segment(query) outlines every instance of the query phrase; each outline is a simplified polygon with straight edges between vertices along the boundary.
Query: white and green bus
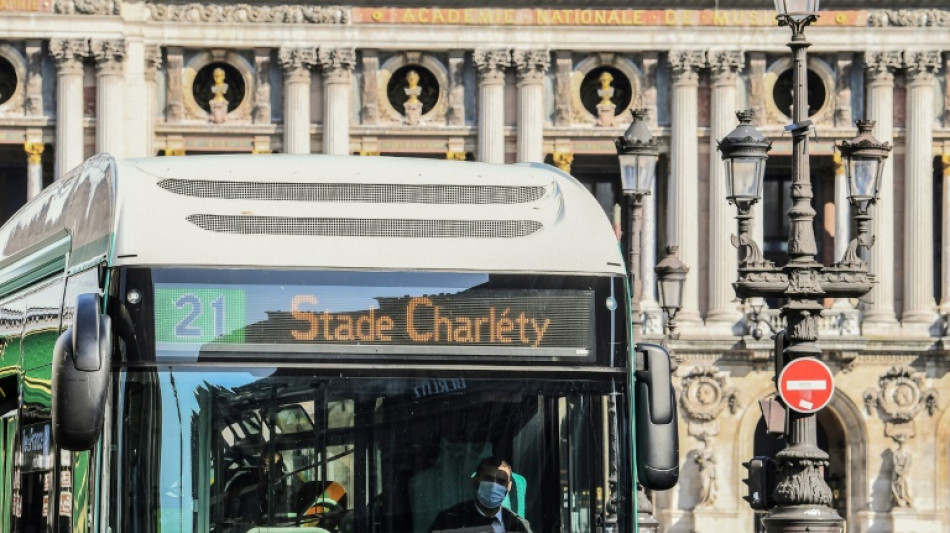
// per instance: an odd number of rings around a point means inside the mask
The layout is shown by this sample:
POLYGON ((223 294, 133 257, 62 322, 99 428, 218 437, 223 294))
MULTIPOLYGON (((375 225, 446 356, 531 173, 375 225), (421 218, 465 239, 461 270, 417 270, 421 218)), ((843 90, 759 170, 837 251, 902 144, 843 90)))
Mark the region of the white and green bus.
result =
POLYGON ((497 165, 429 160, 316 156, 218 156, 121 160, 100 154, 86 161, 20 210, 0 230, 0 530, 9 532, 224 533, 429 532, 437 513, 472 497, 475 466, 488 455, 504 459, 512 471, 503 505, 529 522, 533 531, 594 532, 616 519, 618 531, 636 531, 636 484, 662 490, 674 485, 678 474, 676 419, 667 354, 657 347, 633 348, 624 263, 612 228, 596 200, 572 177, 546 165, 497 165))

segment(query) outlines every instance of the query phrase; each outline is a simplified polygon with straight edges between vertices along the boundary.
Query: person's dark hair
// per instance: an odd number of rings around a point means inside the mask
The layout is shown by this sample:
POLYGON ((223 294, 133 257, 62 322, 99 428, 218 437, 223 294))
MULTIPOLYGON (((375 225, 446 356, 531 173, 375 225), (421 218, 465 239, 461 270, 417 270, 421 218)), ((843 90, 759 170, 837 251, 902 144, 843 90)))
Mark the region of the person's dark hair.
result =
POLYGON ((510 470, 512 470, 510 463, 503 459, 499 457, 495 456, 490 456, 481 460, 478 465, 476 469, 476 473, 480 473, 485 467, 490 467, 494 469, 497 469, 504 465, 510 470))

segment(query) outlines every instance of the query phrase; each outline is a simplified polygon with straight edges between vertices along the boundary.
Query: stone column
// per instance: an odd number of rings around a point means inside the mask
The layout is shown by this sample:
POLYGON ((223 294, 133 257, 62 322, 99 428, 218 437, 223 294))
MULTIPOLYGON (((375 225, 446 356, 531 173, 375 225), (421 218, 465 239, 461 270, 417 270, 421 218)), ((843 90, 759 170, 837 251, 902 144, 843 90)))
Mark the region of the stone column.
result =
POLYGON ((43 180, 42 157, 44 149, 44 144, 40 141, 36 142, 25 142, 24 149, 27 155, 27 201, 31 200, 37 196, 43 189, 43 180))
POLYGON ((950 153, 944 153, 941 158, 942 168, 942 217, 941 222, 942 226, 941 253, 941 300, 940 302, 941 314, 946 314, 950 313, 950 153))
POLYGON ((349 96, 352 72, 356 62, 356 56, 354 48, 336 48, 334 49, 319 49, 318 54, 318 60, 322 68, 324 85, 323 144, 324 153, 336 155, 349 155, 350 109, 349 96))
POLYGON ((154 147, 154 126, 158 116, 157 109, 158 96, 157 73, 162 64, 162 57, 161 48, 156 45, 146 46, 145 53, 146 104, 146 131, 145 135, 146 143, 146 151, 145 155, 150 157, 156 155, 156 151, 154 147))
MULTIPOLYGON (((941 66, 940 52, 904 52, 907 79, 906 100, 906 145, 904 189, 904 292, 902 321, 906 327, 908 323, 931 325, 935 318, 935 302, 934 297, 932 179, 933 175, 932 132, 934 120, 934 76, 941 66)), ((927 327, 919 331, 927 334, 927 327)))
MULTIPOLYGON (((898 327, 894 307, 895 296, 894 257, 894 158, 893 154, 885 160, 879 200, 873 210, 872 232, 877 242, 870 250, 870 271, 878 277, 868 296, 870 303, 865 303, 863 326, 864 332, 877 334, 898 327)), ((866 118, 876 121, 873 134, 880 141, 893 142, 893 115, 894 69, 901 66, 900 52, 869 52, 865 54, 866 78, 866 118)))
POLYGON ((513 50, 512 59, 517 71, 517 86, 518 90, 517 107, 518 111, 517 134, 517 162, 543 162, 544 158, 543 145, 544 112, 543 83, 545 73, 550 65, 550 53, 545 50, 513 50))
POLYGON ((310 121, 311 113, 310 106, 311 68, 316 64, 317 58, 316 49, 312 47, 296 48, 285 47, 280 49, 278 55, 283 71, 283 152, 290 154, 308 154, 311 150, 310 121))
POLYGON ((732 285, 737 276, 738 262, 738 251, 731 245, 730 236, 736 231, 735 208, 726 200, 725 169, 717 148, 717 142, 728 135, 735 127, 737 102, 737 75, 744 65, 743 53, 736 51, 709 51, 708 62, 711 74, 711 100, 709 174, 709 225, 708 243, 709 275, 707 325, 716 325, 730 333, 732 326, 741 319, 742 315, 734 301, 736 297, 732 285))
POLYGON ((492 50, 476 50, 472 56, 478 73, 479 81, 478 116, 478 160, 483 162, 496 163, 505 163, 504 106, 504 96, 505 74, 506 69, 511 66, 511 53, 505 49, 494 49, 492 50))
POLYGON ((124 65, 126 54, 125 41, 120 40, 91 40, 90 51, 95 60, 96 68, 96 149, 97 153, 109 153, 118 157, 123 157, 124 117, 122 101, 124 103, 124 65))
POLYGON ((81 39, 58 39, 51 39, 49 45, 50 53, 56 63, 57 77, 56 104, 56 153, 54 174, 58 180, 67 172, 84 161, 83 132, 83 61, 89 54, 88 41, 81 39))
MULTIPOLYGON (((695 273, 699 272, 698 167, 698 122, 696 110, 698 105, 698 69, 706 65, 706 54, 701 51, 681 50, 670 52, 669 59, 672 77, 670 162, 671 170, 669 187, 668 226, 668 245, 679 245, 679 257, 695 273)), ((687 325, 701 322, 699 311, 699 276, 695 274, 688 277, 683 290, 683 307, 677 317, 679 323, 687 325)))

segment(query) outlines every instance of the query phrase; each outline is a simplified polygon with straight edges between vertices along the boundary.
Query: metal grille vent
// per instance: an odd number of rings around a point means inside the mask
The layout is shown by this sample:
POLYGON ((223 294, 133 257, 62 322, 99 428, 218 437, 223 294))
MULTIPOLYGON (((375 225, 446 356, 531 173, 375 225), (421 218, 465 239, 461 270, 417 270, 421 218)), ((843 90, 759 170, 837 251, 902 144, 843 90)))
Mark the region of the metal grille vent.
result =
POLYGON ((188 221, 205 230, 222 233, 260 235, 282 235, 409 238, 514 238, 528 236, 540 230, 543 226, 540 222, 529 220, 431 220, 409 219, 368 219, 291 217, 239 216, 204 214, 194 214, 187 217, 188 221))
POLYGON ((174 179, 163 179, 157 185, 176 194, 204 198, 321 202, 406 203, 435 204, 516 204, 536 201, 544 195, 546 189, 541 186, 456 185, 438 184, 429 185, 399 184, 323 183, 273 183, 174 179))

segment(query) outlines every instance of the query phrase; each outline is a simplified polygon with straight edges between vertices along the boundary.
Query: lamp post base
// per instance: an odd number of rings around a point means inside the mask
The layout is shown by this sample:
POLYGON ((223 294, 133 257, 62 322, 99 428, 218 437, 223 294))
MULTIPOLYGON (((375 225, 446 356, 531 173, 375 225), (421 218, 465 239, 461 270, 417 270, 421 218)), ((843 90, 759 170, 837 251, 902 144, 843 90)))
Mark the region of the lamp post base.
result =
POLYGON ((797 505, 795 506, 785 506, 772 508, 767 516, 762 520, 766 533, 844 533, 844 519, 839 516, 836 510, 830 507, 819 505, 797 505))

